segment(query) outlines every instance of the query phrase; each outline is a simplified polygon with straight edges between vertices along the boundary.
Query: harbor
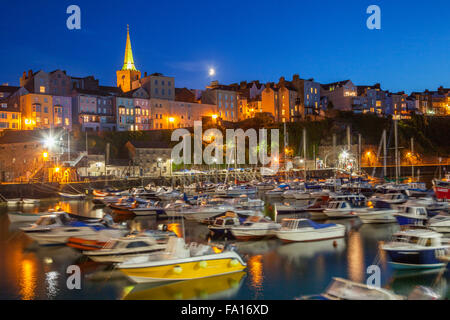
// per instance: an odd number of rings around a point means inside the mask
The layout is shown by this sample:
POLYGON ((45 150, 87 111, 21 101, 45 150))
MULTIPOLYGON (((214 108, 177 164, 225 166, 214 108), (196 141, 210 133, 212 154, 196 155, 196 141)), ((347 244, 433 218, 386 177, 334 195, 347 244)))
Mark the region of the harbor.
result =
MULTIPOLYGON (((427 228, 428 224, 418 220, 404 221, 393 217, 402 211, 397 205, 421 206, 431 214, 422 221, 435 221, 431 217, 437 215, 448 219, 448 203, 441 200, 428 201, 425 205, 422 198, 408 197, 410 186, 385 184, 374 186, 372 192, 354 193, 346 191, 346 183, 336 187, 337 182, 326 179, 305 184, 300 180, 277 183, 273 180, 250 184, 245 187, 197 184, 180 192, 176 188, 151 186, 126 189, 109 188, 97 189, 82 199, 71 199, 64 194, 56 198, 44 198, 34 202, 8 203, 0 208, 1 247, 2 257, 0 267, 5 277, 0 286, 1 299, 165 299, 283 299, 288 300, 320 295, 335 278, 364 285, 370 274, 369 267, 374 265, 380 267, 381 287, 401 297, 407 297, 419 286, 430 288, 441 299, 448 299, 450 292, 448 287, 449 275, 445 264, 429 268, 396 268, 390 255, 381 248, 410 226, 427 228), (162 281, 137 281, 120 267, 136 259, 153 256, 149 263, 158 260, 157 254, 137 251, 124 258, 117 252, 100 259, 101 253, 115 239, 128 239, 144 240, 154 251, 166 252, 171 239, 180 239, 183 243, 211 247, 220 254, 235 253, 236 269, 197 276, 200 271, 192 271, 189 279, 166 279, 162 281), (38 219, 60 216, 64 220, 63 214, 69 214, 68 219, 85 223, 97 223, 106 217, 112 218, 106 225, 116 229, 107 234, 75 232, 69 236, 57 236, 69 228, 73 233, 75 224, 63 225, 44 233, 45 239, 27 231, 29 225, 38 219), (366 208, 381 197, 394 206, 392 220, 367 223, 363 215, 354 214, 322 215, 334 207, 329 203, 351 202, 359 193, 362 198, 361 208, 366 208), (80 268, 82 277, 79 290, 70 290, 67 285, 67 268, 74 265, 80 268), (301 234, 301 238, 292 238, 291 233, 306 222, 311 223, 311 230, 330 230, 329 236, 301 234), (252 232, 245 238, 245 225, 264 226, 264 234, 252 232), (390 194, 404 194, 403 201, 390 200, 390 194), (317 207, 315 199, 327 199, 317 207), (341 228, 334 233, 332 225, 341 228), (332 186, 337 188, 333 191, 328 190, 332 186), (94 242, 95 249, 88 247, 94 242), (53 239, 51 233, 57 233, 53 239)), ((190 272, 176 263, 169 266, 174 278, 190 272)), ((201 256, 197 268, 209 269, 208 256, 201 256)), ((170 263, 174 258, 161 253, 160 259, 170 263)), ((434 196, 432 188, 426 188, 429 199, 434 196)), ((351 212, 357 211, 352 202, 351 212)), ((447 226, 440 231, 450 231, 447 226)))

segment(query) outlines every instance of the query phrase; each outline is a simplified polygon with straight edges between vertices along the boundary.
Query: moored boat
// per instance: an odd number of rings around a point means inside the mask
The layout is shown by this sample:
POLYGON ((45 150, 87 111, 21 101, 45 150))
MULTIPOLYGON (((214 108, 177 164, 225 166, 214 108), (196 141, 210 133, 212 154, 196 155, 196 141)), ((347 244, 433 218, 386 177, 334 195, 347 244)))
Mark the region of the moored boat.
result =
POLYGON ((240 256, 234 251, 225 250, 221 251, 213 246, 193 243, 187 246, 183 238, 170 238, 166 251, 159 255, 145 255, 130 259, 118 265, 117 268, 125 274, 128 278, 137 283, 148 282, 161 282, 187 280, 198 279, 239 272, 246 268, 246 264, 240 256))
POLYGON ((283 219, 282 222, 281 228, 275 232, 276 236, 283 241, 288 242, 298 241, 302 242, 323 240, 341 238, 345 236, 345 226, 337 224, 319 224, 308 219, 283 219))
POLYGON ((252 240, 272 237, 275 236, 275 232, 282 226, 266 217, 258 216, 252 216, 247 219, 240 225, 231 227, 231 232, 234 237, 239 240, 252 240))
POLYGON ((70 193, 58 192, 59 195, 63 198, 76 200, 85 199, 86 197, 86 195, 81 193, 72 194, 70 193))
POLYGON ((301 299, 308 300, 404 300, 405 297, 396 294, 389 290, 373 286, 369 286, 366 284, 356 282, 342 278, 334 277, 331 283, 328 287, 325 292, 319 295, 307 296, 302 297, 301 299))
POLYGON ((166 249, 167 243, 158 242, 155 238, 144 234, 140 235, 133 235, 112 239, 105 243, 101 249, 93 251, 83 251, 83 254, 95 262, 110 263, 119 263, 144 254, 150 254, 159 253, 166 249))
POLYGON ((443 266, 446 264, 438 259, 440 256, 444 256, 449 253, 450 245, 442 243, 442 234, 430 230, 422 229, 409 229, 394 233, 393 240, 381 246, 382 250, 386 251, 391 261, 390 262, 395 269, 411 269, 438 268, 443 266))

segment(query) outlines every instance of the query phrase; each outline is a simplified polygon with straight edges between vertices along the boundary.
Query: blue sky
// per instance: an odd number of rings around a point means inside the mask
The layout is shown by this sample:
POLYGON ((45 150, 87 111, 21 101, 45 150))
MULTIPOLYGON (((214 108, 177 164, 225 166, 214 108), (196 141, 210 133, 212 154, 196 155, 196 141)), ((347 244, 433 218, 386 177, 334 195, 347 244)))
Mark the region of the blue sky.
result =
POLYGON ((0 83, 8 82, 17 86, 23 70, 47 70, 62 69, 75 76, 95 75, 105 85, 115 85, 115 71, 122 66, 126 36, 126 24, 130 24, 133 52, 136 65, 141 72, 159 72, 175 77, 176 87, 202 88, 212 80, 228 83, 244 80, 277 81, 282 75, 289 79, 296 73, 305 78, 313 78, 322 83, 351 79, 356 84, 373 84, 380 81, 382 88, 392 91, 404 90, 408 92, 427 89, 435 90, 439 85, 450 88, 450 1, 441 0, 423 1, 410 0, 368 1, 364 0, 332 1, 281 0, 277 1, 165 1, 160 0, 132 1, 86 1, 82 0, 34 1, 25 0, 21 2, 3 1, 0 12, 0 71, 0 83), (81 7, 81 30, 67 30, 66 25, 66 7, 75 3, 81 7), (381 7, 381 30, 368 30, 366 8, 373 3, 381 7), (217 73, 214 79, 208 78, 208 67, 216 67, 217 73))

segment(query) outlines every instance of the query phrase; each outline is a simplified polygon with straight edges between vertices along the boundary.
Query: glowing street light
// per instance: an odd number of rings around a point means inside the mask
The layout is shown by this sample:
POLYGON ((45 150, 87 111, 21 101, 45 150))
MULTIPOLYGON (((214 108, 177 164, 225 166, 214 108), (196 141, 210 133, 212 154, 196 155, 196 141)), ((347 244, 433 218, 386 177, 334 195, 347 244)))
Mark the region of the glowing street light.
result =
POLYGON ((172 123, 176 120, 172 117, 169 117, 169 122, 172 123))
POLYGON ((218 117, 218 115, 217 114, 213 114, 212 117, 212 119, 216 120, 218 117))
POLYGON ((43 152, 43 159, 46 160, 48 159, 48 152, 43 152))
POLYGON ((51 136, 44 138, 44 144, 47 148, 51 149, 54 145, 55 147, 56 140, 51 136))

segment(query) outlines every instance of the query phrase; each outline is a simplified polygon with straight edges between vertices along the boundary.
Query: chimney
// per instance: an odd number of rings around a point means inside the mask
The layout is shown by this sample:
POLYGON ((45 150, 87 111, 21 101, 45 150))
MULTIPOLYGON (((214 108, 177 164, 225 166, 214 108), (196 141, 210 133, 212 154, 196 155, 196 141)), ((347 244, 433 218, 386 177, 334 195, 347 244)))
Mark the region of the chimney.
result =
POLYGON ((280 77, 279 82, 281 84, 285 82, 285 78, 284 77, 280 77))
POLYGON ((147 77, 147 72, 144 72, 144 77, 147 77))
POLYGON ((298 74, 294 74, 293 77, 293 81, 296 81, 300 79, 298 74))
POLYGON ((28 79, 26 77, 26 71, 24 71, 23 74, 22 79, 24 80, 28 79))
POLYGON ((32 73, 33 75, 32 70, 29 70, 28 73, 28 78, 32 79, 30 78, 32 78, 32 73))

